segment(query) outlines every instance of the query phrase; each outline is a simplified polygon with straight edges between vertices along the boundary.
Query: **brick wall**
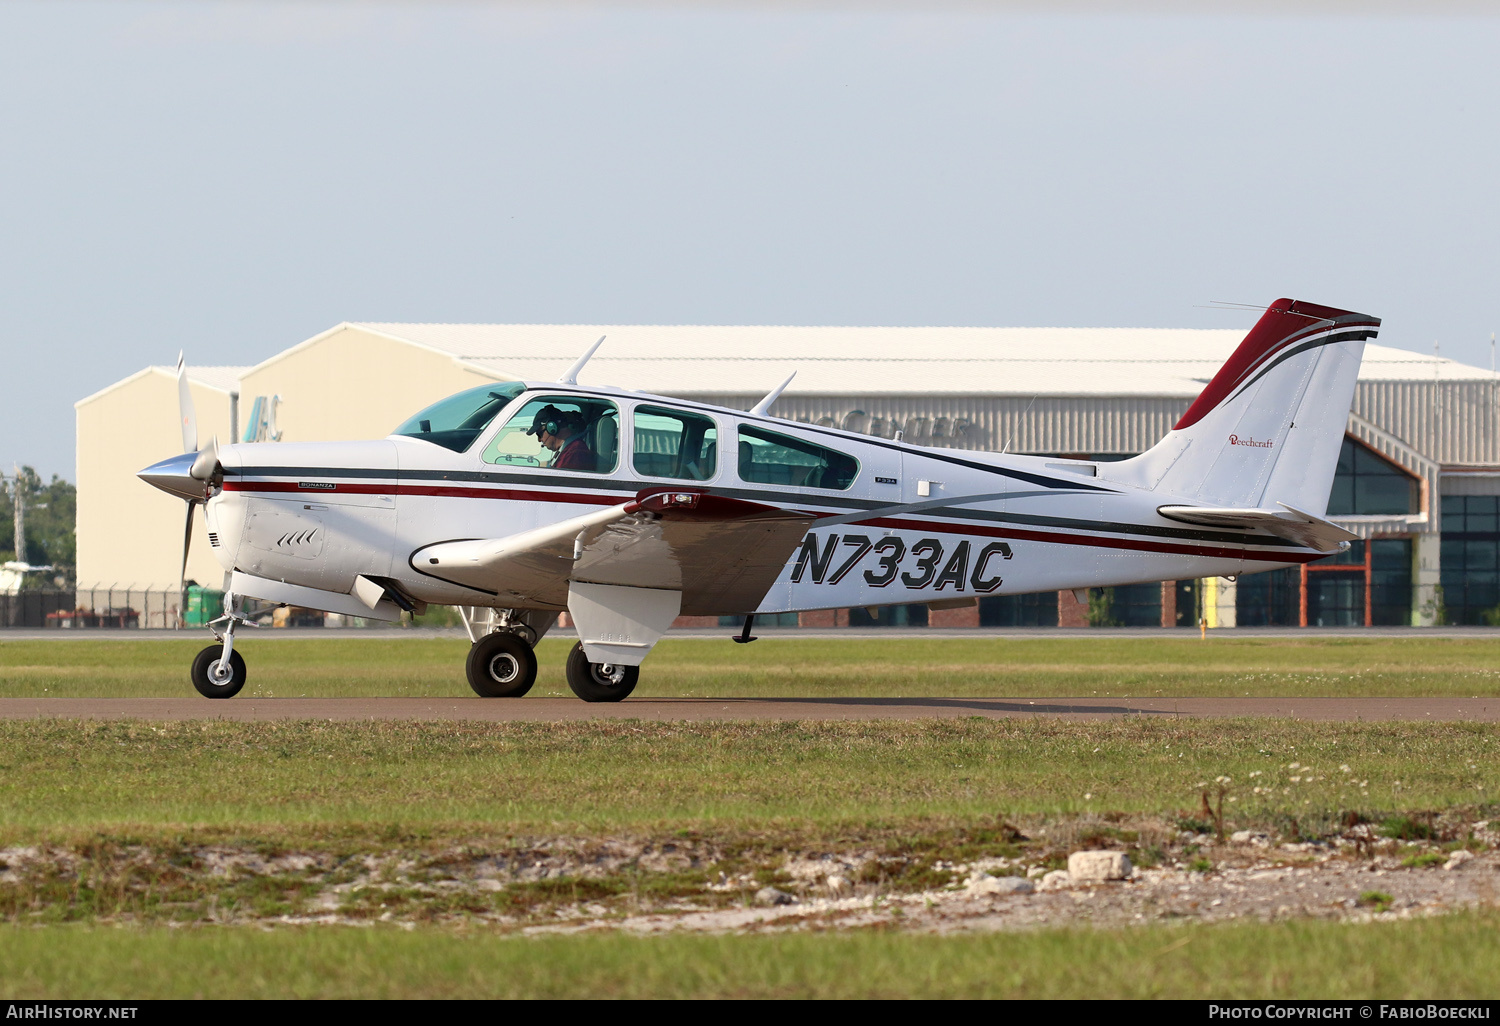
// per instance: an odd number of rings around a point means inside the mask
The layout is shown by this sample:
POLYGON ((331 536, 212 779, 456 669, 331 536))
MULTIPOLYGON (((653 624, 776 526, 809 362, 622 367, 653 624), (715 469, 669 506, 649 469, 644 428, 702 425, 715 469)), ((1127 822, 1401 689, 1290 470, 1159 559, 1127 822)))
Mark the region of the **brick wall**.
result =
POLYGON ((979 624, 979 611, 977 601, 967 606, 947 609, 929 609, 928 626, 934 628, 977 628, 979 624))
POLYGON ((1071 590, 1058 591, 1059 627, 1088 627, 1087 615, 1088 609, 1087 596, 1082 604, 1076 600, 1071 590))

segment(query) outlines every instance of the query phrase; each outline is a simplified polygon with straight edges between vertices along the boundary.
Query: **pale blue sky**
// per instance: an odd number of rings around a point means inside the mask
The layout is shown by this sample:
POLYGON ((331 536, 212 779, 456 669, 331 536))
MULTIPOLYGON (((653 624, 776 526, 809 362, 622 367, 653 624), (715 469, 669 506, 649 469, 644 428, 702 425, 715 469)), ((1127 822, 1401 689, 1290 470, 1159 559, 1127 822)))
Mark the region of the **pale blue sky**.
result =
POLYGON ((449 3, 89 3, 0 1, 0 337, 9 388, 0 410, 0 465, 18 460, 73 477, 73 401, 151 362, 254 363, 341 320, 413 321, 1246 327, 1254 317, 1200 308, 1212 300, 1264 303, 1283 294, 1385 316, 1382 342, 1489 365, 1489 333, 1500 327, 1497 172, 1500 149, 1500 19, 1464 16, 1110 14, 888 4, 871 14, 846 6, 449 3))

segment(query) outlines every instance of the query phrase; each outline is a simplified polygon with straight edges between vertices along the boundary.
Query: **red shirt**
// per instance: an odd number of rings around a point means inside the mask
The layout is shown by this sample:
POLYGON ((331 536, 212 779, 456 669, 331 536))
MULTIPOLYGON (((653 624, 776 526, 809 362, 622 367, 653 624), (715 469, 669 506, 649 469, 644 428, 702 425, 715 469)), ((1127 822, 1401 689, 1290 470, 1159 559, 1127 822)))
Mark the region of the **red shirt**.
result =
POLYGON ((596 468, 596 455, 590 451, 582 438, 576 438, 569 442, 561 449, 552 465, 553 469, 566 469, 593 472, 596 468))

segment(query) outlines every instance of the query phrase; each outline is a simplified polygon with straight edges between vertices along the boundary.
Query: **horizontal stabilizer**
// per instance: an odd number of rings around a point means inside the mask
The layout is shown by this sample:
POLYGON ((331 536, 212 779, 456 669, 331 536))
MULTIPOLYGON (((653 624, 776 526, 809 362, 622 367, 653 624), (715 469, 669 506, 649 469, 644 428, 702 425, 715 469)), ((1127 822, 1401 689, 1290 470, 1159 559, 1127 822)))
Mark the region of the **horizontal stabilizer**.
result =
POLYGON ((1357 538, 1355 534, 1327 520, 1279 502, 1281 509, 1257 508, 1222 508, 1179 505, 1162 505, 1157 510, 1162 517, 1182 522, 1222 528, 1260 529, 1323 553, 1337 551, 1342 543, 1357 538))

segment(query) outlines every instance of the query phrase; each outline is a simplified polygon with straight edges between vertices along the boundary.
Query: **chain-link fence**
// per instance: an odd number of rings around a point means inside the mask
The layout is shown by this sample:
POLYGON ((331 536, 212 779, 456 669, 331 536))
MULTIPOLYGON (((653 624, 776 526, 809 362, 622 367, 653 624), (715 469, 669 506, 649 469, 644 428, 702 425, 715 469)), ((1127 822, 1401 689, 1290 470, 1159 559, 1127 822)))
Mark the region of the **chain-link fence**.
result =
POLYGON ((181 626, 182 594, 175 589, 142 589, 126 587, 66 590, 58 589, 29 590, 12 595, 0 595, 0 627, 19 628, 67 629, 173 628, 181 626))
MULTIPOLYGON (((12 595, 0 594, 0 628, 83 629, 167 629, 198 628, 221 614, 222 591, 192 587, 185 593, 174 588, 146 589, 124 586, 102 586, 93 588, 29 590, 12 595)), ((386 622, 326 614, 321 611, 253 604, 248 614, 271 627, 348 627, 387 626, 386 622)))

